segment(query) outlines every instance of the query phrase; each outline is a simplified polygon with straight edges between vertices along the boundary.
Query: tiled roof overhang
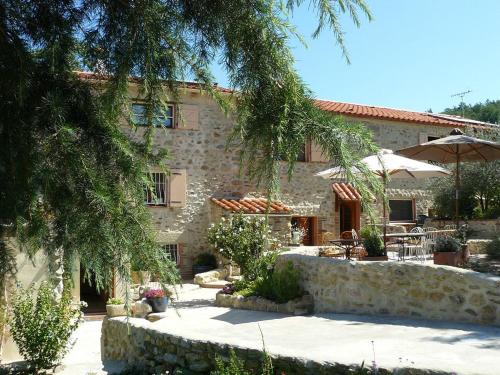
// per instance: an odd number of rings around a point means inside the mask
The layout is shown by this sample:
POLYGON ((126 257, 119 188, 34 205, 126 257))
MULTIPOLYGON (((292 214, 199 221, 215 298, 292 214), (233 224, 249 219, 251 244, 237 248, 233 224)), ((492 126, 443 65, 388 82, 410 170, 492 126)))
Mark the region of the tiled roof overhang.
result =
POLYGON ((360 194, 351 184, 347 183, 333 183, 332 186, 333 191, 337 194, 340 199, 346 201, 357 201, 361 200, 361 196, 360 194))
POLYGON ((211 200, 213 203, 221 207, 226 210, 233 212, 241 212, 251 214, 262 214, 266 213, 269 203, 269 214, 291 214, 291 209, 280 202, 275 201, 268 203, 268 200, 264 198, 243 198, 239 199, 229 198, 216 198, 212 197, 211 200))

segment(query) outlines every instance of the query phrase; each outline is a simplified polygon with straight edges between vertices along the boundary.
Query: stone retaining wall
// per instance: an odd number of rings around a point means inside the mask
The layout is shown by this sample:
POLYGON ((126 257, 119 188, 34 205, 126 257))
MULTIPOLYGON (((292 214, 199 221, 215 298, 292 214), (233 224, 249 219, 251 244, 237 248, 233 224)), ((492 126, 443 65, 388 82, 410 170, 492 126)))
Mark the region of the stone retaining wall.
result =
POLYGON ((215 305, 221 307, 228 307, 249 310, 272 312, 295 315, 307 315, 312 313, 314 309, 312 296, 307 294, 299 298, 280 304, 264 298, 255 296, 246 297, 239 295, 230 295, 219 292, 216 296, 215 305))
POLYGON ((446 266, 427 265, 405 262, 360 262, 318 257, 318 249, 295 249, 279 255, 276 267, 281 267, 286 262, 290 261, 301 270, 301 282, 303 289, 314 297, 315 312, 332 312, 406 316, 418 318, 488 324, 500 326, 500 277, 492 276, 458 268, 446 266))
MULTIPOLYGON (((468 226, 472 232, 471 234, 471 238, 479 239, 486 238, 494 238, 500 235, 500 218, 495 219, 476 219, 467 221, 468 226)), ((454 224, 456 223, 452 220, 427 219, 426 225, 440 228, 446 225, 454 224)))
MULTIPOLYGON (((263 354, 261 348, 255 348, 231 345, 221 342, 205 341, 173 335, 163 331, 154 323, 142 319, 130 318, 128 326, 126 318, 105 318, 102 325, 101 344, 102 360, 125 360, 131 367, 147 369, 151 372, 160 374, 170 370, 175 367, 190 371, 182 373, 192 373, 207 374, 215 367, 215 354, 227 360, 231 349, 235 352, 236 356, 245 362, 246 367, 255 371, 260 368, 263 354)), ((283 355, 274 355, 270 353, 276 374, 299 375, 335 375, 361 373, 358 367, 345 365, 333 362, 326 362, 283 355)), ((446 374, 441 371, 423 370, 412 368, 400 368, 397 373, 401 375, 410 374, 415 375, 446 374)), ((386 370, 379 367, 379 374, 384 375, 390 373, 386 370)))

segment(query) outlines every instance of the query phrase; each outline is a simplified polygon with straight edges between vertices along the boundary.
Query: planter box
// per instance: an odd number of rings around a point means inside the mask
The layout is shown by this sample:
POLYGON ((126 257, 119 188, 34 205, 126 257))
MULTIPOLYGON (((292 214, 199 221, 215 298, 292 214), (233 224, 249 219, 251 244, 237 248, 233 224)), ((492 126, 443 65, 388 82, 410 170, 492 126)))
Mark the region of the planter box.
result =
POLYGON ((107 316, 112 317, 122 316, 126 316, 127 314, 125 308, 125 304, 122 304, 118 305, 106 305, 106 308, 107 316))
POLYGON ((219 307, 226 307, 249 310, 272 312, 275 312, 294 315, 307 315, 313 313, 314 309, 314 301, 312 296, 308 294, 296 299, 280 304, 264 298, 255 296, 245 297, 238 295, 232 295, 224 294, 219 291, 216 295, 215 305, 219 307))
POLYGON ((457 266, 462 260, 462 252, 434 252, 434 264, 441 265, 457 266))
POLYGON ((367 256, 369 257, 364 257, 363 256, 362 261, 388 261, 388 256, 379 256, 371 257, 367 256))

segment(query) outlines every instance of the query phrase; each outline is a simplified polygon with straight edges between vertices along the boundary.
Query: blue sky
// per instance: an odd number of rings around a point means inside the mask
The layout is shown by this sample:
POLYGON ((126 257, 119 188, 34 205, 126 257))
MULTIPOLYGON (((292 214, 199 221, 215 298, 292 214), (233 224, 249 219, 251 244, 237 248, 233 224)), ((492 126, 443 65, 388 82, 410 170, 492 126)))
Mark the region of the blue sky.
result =
MULTIPOLYGON (((331 33, 326 31, 317 39, 312 39, 311 35, 316 25, 315 14, 308 9, 307 4, 295 12, 293 21, 308 43, 307 49, 295 41, 291 42, 296 61, 296 67, 304 80, 318 98, 422 111, 431 108, 435 112, 460 103, 460 98, 450 96, 460 91, 473 90, 463 99, 467 103, 474 103, 488 99, 500 99, 500 0, 366 0, 375 19, 371 22, 365 20, 358 30, 346 16, 342 18, 351 65, 347 65, 331 33)), ((222 85, 228 85, 221 69, 215 69, 216 80, 222 85)))

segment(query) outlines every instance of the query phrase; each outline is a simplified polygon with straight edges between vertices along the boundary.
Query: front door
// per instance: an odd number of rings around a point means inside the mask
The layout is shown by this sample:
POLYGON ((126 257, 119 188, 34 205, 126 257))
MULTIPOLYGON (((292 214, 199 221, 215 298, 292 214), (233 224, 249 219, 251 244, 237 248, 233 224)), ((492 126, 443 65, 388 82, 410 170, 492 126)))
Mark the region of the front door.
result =
POLYGON ((357 201, 341 201, 339 209, 340 223, 340 233, 354 229, 359 232, 360 226, 360 203, 357 201))

